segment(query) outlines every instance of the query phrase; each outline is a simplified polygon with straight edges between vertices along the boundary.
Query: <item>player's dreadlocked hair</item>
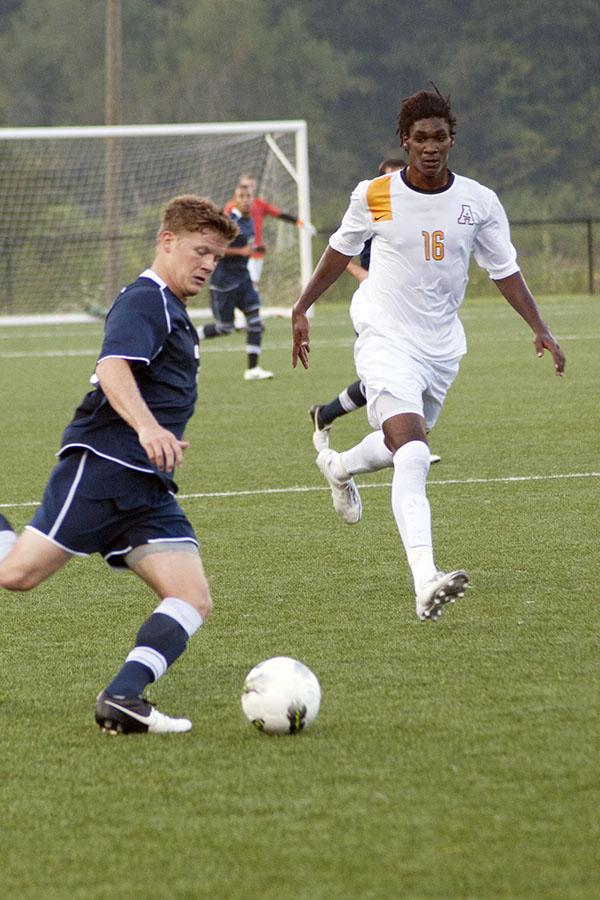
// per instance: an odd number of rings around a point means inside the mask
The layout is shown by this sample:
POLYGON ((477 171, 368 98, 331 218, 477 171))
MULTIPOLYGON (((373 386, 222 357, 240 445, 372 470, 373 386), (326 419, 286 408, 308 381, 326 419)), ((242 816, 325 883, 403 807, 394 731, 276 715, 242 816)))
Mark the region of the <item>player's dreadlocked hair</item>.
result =
POLYGON ((456 129, 456 119, 451 108, 450 96, 443 97, 436 85, 430 82, 434 91, 420 91, 406 98, 402 102, 398 118, 398 124, 397 133, 401 138, 408 135, 410 128, 414 122, 426 118, 441 118, 447 121, 451 136, 454 136, 456 129))

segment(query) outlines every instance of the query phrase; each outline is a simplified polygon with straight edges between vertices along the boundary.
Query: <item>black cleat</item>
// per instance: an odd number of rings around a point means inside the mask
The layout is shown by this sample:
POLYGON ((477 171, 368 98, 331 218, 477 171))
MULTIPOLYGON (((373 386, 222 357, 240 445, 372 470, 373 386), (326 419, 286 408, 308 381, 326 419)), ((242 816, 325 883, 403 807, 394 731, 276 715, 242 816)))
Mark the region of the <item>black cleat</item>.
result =
POLYGON ((313 445, 318 453, 325 449, 329 449, 329 433, 332 425, 321 425, 319 421, 319 414, 321 407, 320 405, 313 405, 309 410, 309 415, 313 425, 313 432, 312 439, 313 445))
POLYGON ((96 699, 95 718, 101 730, 112 735, 136 733, 178 733, 190 731, 193 723, 185 718, 176 719, 162 714, 148 701, 142 697, 115 697, 104 691, 96 699))

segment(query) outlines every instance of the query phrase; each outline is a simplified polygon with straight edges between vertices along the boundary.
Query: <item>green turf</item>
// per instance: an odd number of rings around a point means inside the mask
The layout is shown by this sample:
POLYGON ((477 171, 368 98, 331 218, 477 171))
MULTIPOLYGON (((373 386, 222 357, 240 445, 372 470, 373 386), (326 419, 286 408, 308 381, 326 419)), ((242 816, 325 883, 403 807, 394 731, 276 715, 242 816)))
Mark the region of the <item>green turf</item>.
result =
MULTIPOLYGON (((289 322, 269 319, 263 364, 277 373, 273 382, 243 383, 243 336, 207 344, 202 363, 201 401, 189 433, 191 446, 179 478, 183 505, 199 534, 217 608, 184 656, 150 694, 166 712, 191 716, 195 728, 188 736, 111 738, 98 732, 92 718, 94 696, 119 665, 153 600, 133 576, 113 574, 99 560, 77 561, 29 595, 3 594, 0 609, 0 898, 214 898, 218 900, 395 900, 399 898, 524 898, 598 898, 598 860, 598 573, 600 299, 550 297, 540 304, 567 353, 567 378, 554 378, 549 359, 536 360, 527 328, 499 297, 468 301, 463 312, 471 348, 431 441, 443 461, 430 471, 430 491, 438 565, 468 568, 473 585, 464 601, 448 610, 438 625, 417 622, 408 574, 390 510, 389 471, 361 478, 365 519, 353 529, 338 521, 313 459, 307 407, 332 396, 353 378, 351 327, 343 307, 323 306, 314 318, 310 372, 290 370, 289 322), (243 718, 238 701, 244 675, 258 660, 283 653, 309 663, 321 680, 324 701, 317 722, 297 738, 260 736, 243 718)), ((0 331, 1 510, 21 527, 41 494, 65 421, 81 398, 100 338, 100 327, 39 328, 0 331)), ((335 424, 331 445, 344 449, 366 432, 363 410, 335 424)))

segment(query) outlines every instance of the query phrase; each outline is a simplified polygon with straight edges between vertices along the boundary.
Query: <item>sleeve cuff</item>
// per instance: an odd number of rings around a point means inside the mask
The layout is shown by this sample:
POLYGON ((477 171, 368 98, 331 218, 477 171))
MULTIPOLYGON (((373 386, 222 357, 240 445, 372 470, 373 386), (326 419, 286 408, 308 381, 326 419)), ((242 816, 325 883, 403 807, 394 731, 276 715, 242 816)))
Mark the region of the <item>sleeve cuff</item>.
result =
POLYGON ((364 246, 364 242, 362 239, 359 244, 352 244, 347 241, 345 241, 336 233, 329 238, 329 246, 341 254, 353 257, 360 254, 364 246))
POLYGON ((519 266, 512 265, 501 270, 488 270, 489 277, 493 280, 499 280, 504 279, 521 271, 519 266))

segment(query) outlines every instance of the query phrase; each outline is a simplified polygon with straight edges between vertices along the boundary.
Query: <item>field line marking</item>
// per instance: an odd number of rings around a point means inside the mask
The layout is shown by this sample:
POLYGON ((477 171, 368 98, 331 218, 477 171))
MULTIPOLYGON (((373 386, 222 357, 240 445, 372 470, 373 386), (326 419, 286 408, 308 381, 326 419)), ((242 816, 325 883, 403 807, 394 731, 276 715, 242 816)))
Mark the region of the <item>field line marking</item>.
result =
MULTIPOLYGON (((600 477, 600 472, 587 472, 583 473, 571 473, 547 475, 517 476, 435 480, 428 480, 427 485, 432 486, 502 483, 571 479, 580 478, 593 478, 600 477)), ((300 486, 282 488, 269 488, 239 491, 209 492, 192 493, 179 495, 179 499, 211 498, 296 493, 304 493, 316 491, 327 491, 331 489, 326 485, 300 486)), ((378 483, 356 483, 361 490, 370 489, 387 488, 391 487, 392 482, 382 482, 378 483)))
MULTIPOLYGON (((586 472, 540 475, 506 476, 457 479, 431 480, 427 482, 429 486, 514 483, 589 478, 600 478, 600 472, 586 472)), ((232 498, 250 496, 287 494, 317 492, 330 490, 327 485, 308 485, 277 488, 262 488, 250 490, 203 492, 181 494, 177 495, 178 500, 222 498, 232 498)), ((39 505, 39 501, 28 501, 24 502, 0 502, 0 509, 32 507, 39 505)), ((361 490, 385 488, 391 487, 391 482, 361 483, 357 485, 361 490)))

